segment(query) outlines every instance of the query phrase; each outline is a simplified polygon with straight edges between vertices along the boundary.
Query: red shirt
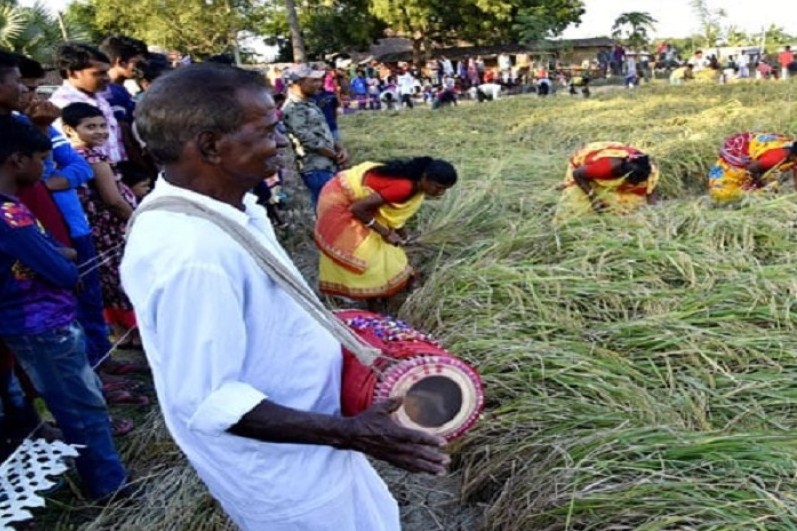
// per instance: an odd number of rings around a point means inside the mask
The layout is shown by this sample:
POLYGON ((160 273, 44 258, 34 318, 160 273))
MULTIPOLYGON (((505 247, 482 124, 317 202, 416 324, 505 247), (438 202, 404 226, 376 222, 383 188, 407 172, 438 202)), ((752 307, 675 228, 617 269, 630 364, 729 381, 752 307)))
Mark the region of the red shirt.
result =
POLYGON ((794 55, 792 51, 782 51, 779 55, 779 62, 781 66, 785 68, 794 61, 794 55))
POLYGON ((403 203, 410 199, 414 194, 414 186, 412 180, 400 178, 383 177, 374 172, 368 172, 364 179, 364 184, 376 192, 388 203, 403 203))

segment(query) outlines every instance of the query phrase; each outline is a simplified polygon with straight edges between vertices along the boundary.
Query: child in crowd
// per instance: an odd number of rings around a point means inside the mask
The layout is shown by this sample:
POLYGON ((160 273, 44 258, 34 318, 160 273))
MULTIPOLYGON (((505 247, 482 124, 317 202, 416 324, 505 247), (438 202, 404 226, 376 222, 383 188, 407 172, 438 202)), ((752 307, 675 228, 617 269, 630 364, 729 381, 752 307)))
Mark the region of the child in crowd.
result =
POLYGON ((152 179, 148 173, 136 164, 129 161, 124 161, 116 164, 116 171, 120 174, 122 183, 130 189, 135 197, 138 203, 152 190, 152 179))
MULTIPOLYGON (((63 129, 73 147, 91 166, 94 172, 94 179, 78 191, 91 228, 94 244, 99 256, 104 257, 98 264, 105 308, 105 317, 116 337, 120 337, 136 325, 133 309, 120 284, 118 269, 121 259, 126 224, 137 203, 135 195, 121 180, 121 176, 115 171, 99 148, 108 141, 109 133, 105 117, 99 109, 91 105, 79 102, 64 107, 62 111, 63 129)), ((132 403, 144 405, 149 402, 144 395, 131 395, 132 403)), ((129 344, 123 346, 139 347, 140 343, 137 337, 131 337, 129 344)))
POLYGON ((41 178, 52 143, 47 137, 28 124, 4 117, 0 126, 0 339, 9 347, 54 416, 67 443, 83 445, 76 463, 90 498, 99 499, 109 497, 125 486, 127 476, 113 443, 108 413, 97 378, 88 362, 84 333, 76 319, 77 301, 74 293, 79 281, 75 251, 55 244, 33 215, 16 197, 19 187, 31 184, 41 178))

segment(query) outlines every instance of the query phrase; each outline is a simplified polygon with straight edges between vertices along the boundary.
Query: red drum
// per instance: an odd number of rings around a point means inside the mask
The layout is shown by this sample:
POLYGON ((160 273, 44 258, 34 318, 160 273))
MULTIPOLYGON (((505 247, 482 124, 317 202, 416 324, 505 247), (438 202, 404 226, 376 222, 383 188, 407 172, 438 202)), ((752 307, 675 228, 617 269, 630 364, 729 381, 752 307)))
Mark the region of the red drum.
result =
POLYGON ((450 441, 462 435, 472 427, 478 419, 484 406, 483 386, 479 375, 474 369, 448 352, 430 337, 411 328, 404 322, 366 311, 348 310, 336 312, 337 316, 368 344, 381 350, 383 355, 370 367, 363 364, 345 348, 342 384, 342 409, 345 416, 353 416, 367 409, 372 403, 392 397, 403 397, 403 404, 393 415, 395 420, 403 426, 439 435, 450 441))

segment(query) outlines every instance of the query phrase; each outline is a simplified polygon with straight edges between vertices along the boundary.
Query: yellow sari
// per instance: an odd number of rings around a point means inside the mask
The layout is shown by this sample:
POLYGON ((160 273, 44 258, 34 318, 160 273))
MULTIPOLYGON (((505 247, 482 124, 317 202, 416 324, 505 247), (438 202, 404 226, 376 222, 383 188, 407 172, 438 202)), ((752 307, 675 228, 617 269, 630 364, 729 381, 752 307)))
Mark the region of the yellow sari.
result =
MULTIPOLYGON (((569 162, 562 188, 562 194, 554 218, 554 224, 558 225, 572 219, 586 215, 595 213, 590 199, 577 184, 573 175, 574 170, 584 165, 608 158, 625 158, 629 156, 643 154, 638 149, 616 142, 598 142, 588 144, 573 155, 569 162)), ((595 198, 606 205, 606 212, 620 215, 624 215, 635 211, 647 204, 647 197, 653 193, 658 184, 660 176, 657 166, 652 164, 651 173, 646 180, 636 185, 625 182, 626 176, 613 179, 595 179, 591 181, 595 186, 595 198)))
MULTIPOLYGON (((326 185, 320 195, 317 210, 318 216, 314 233, 314 239, 321 252, 319 260, 319 287, 323 293, 358 299, 389 297, 404 289, 412 276, 413 270, 403 249, 385 242, 381 235, 367 227, 353 215, 350 209, 353 203, 376 193, 364 184, 366 173, 380 164, 367 162, 341 172, 326 185)), ((417 193, 403 204, 383 204, 375 214, 376 222, 390 229, 399 230, 419 210, 424 198, 424 193, 417 193)))

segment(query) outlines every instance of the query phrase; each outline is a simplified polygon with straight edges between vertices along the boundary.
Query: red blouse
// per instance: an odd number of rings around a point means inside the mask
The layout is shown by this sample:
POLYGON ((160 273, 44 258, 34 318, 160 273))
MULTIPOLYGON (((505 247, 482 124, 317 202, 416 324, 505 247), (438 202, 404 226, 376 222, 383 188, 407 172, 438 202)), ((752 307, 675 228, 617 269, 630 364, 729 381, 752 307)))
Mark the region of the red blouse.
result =
POLYGON ((762 154, 757 161, 765 172, 775 167, 784 161, 789 155, 789 149, 785 148, 777 149, 770 150, 762 154))
POLYGON ((364 184, 373 190, 383 198, 387 203, 403 203, 409 200, 414 194, 414 188, 413 183, 410 179, 383 177, 375 172, 367 172, 364 180, 364 184))
POLYGON ((586 164, 583 168, 586 178, 592 180, 609 180, 617 178, 613 173, 612 166, 612 158, 603 158, 591 163, 586 164))

